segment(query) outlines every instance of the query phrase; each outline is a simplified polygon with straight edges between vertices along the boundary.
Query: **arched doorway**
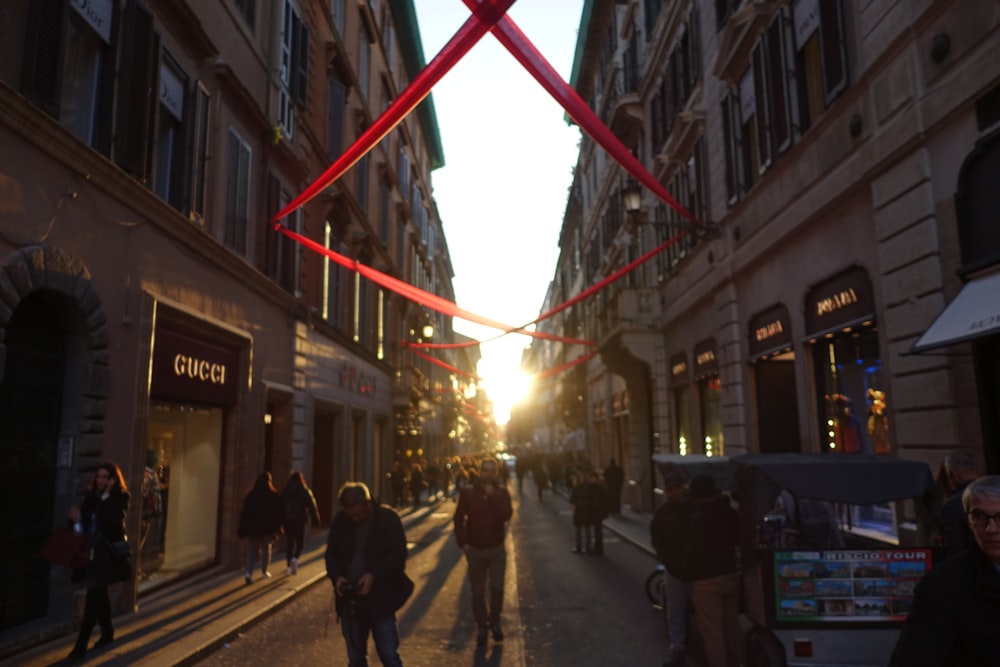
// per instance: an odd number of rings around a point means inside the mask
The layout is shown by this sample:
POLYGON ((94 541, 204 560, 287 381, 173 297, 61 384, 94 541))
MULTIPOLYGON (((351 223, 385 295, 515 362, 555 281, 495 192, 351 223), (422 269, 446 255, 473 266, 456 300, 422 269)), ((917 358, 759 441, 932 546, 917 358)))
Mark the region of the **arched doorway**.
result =
POLYGON ((51 532, 56 491, 57 455, 67 351, 67 315, 70 310, 67 298, 55 292, 43 290, 34 293, 21 301, 9 319, 3 341, 6 351, 3 379, 0 383, 0 507, 5 507, 0 524, 0 534, 6 536, 6 546, 0 550, 0 631, 46 615, 48 611, 50 578, 49 565, 38 557, 39 550, 51 532))

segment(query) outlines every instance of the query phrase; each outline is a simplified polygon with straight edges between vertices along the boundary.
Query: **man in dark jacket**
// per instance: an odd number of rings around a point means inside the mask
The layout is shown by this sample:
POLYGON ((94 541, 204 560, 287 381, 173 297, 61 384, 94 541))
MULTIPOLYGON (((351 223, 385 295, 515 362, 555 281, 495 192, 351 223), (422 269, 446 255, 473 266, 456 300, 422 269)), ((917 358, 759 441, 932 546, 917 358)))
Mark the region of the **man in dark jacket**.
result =
POLYGON ((454 518, 454 526, 457 543, 465 552, 472 595, 473 614, 477 625, 477 643, 481 645, 486 642, 488 631, 492 629, 494 641, 502 641, 503 635, 500 623, 501 617, 506 564, 505 537, 505 525, 512 517, 512 501, 506 488, 498 482, 496 459, 486 459, 481 464, 479 476, 473 483, 462 490, 454 518), (486 593, 487 579, 489 580, 489 612, 487 613, 486 593))
POLYGON ((687 633, 687 604, 690 598, 690 588, 686 566, 686 543, 691 513, 691 503, 687 494, 686 480, 679 476, 670 476, 665 481, 667 500, 656 511, 650 524, 651 541, 660 561, 666 568, 667 615, 669 648, 667 659, 664 664, 672 667, 683 664, 687 633))
POLYGON ((624 485, 624 470, 617 464, 616 459, 612 457, 609 462, 603 473, 604 479, 610 500, 610 514, 617 516, 620 514, 621 498, 624 485))
POLYGON ((698 628, 705 647, 708 667, 734 667, 739 664, 742 645, 741 629, 739 623, 739 578, 737 573, 736 552, 739 536, 738 514, 731 506, 728 497, 720 493, 712 477, 699 473, 693 477, 689 486, 692 509, 685 564, 691 583, 691 591, 698 628))
POLYGON ((929 571, 917 585, 912 611, 904 624, 890 662, 891 667, 983 667, 1000 665, 1000 519, 1000 474, 980 478, 968 485, 962 495, 966 518, 975 541, 964 553, 949 558, 929 571))
POLYGON ((366 485, 359 482, 348 482, 341 487, 339 494, 341 509, 334 517, 330 527, 325 558, 328 576, 333 583, 336 594, 336 608, 347 648, 350 665, 366 665, 367 641, 370 634, 382 664, 388 667, 401 667, 402 662, 398 653, 399 639, 395 613, 411 595, 414 585, 405 572, 407 551, 405 531, 398 515, 393 509, 373 501, 366 485))

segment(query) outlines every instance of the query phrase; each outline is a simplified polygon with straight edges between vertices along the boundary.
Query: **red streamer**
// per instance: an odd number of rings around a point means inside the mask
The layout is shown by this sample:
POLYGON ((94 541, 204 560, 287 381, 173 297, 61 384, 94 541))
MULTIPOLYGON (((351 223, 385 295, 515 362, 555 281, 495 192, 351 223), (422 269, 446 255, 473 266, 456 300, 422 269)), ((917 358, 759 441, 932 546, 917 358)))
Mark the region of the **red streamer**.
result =
POLYGON ((431 89, 502 17, 515 0, 485 0, 473 9, 473 14, 460 28, 455 35, 379 117, 326 171, 272 218, 272 222, 280 220, 313 198, 337 179, 366 154, 430 93, 431 89))
MULTIPOLYGON (((702 224, 699 220, 678 203, 604 124, 569 84, 562 80, 558 73, 509 17, 503 16, 491 30, 498 40, 522 65, 563 107, 572 119, 616 160, 621 166, 665 203, 695 224, 702 224)), ((462 0, 474 12, 480 7, 479 0, 462 0)))
POLYGON ((553 376, 587 361, 592 358, 597 354, 597 351, 593 351, 578 358, 555 367, 541 371, 535 375, 535 379, 540 379, 553 376))
POLYGON ((567 338, 544 332, 527 330, 522 327, 515 327, 492 320, 458 307, 455 303, 431 293, 427 292, 340 254, 281 225, 275 225, 275 229, 313 251, 326 256, 338 264, 359 273, 373 282, 410 300, 443 314, 505 331, 507 333, 520 333, 528 336, 567 343, 594 346, 595 341, 567 338))
MULTIPOLYGON (((445 369, 477 381, 481 379, 480 377, 462 370, 443 361, 414 349, 410 350, 418 356, 445 369)), ((409 346, 405 341, 403 346, 409 346)))

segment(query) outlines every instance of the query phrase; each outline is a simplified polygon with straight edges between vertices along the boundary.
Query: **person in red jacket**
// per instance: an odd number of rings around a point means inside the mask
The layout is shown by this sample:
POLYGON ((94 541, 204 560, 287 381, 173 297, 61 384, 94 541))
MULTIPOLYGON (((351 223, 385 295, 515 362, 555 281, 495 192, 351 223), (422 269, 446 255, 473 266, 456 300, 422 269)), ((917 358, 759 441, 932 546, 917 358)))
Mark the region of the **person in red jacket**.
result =
POLYGON ((502 641, 503 635, 500 623, 501 618, 506 562, 505 539, 507 522, 511 519, 513 511, 511 498, 507 489, 499 482, 497 461, 491 458, 483 461, 477 478, 462 490, 454 518, 455 535, 459 546, 465 552, 472 595, 472 605, 474 618, 477 625, 477 644, 482 645, 487 641, 488 632, 492 630, 494 641, 502 641), (487 613, 486 591, 489 580, 489 609, 487 613))

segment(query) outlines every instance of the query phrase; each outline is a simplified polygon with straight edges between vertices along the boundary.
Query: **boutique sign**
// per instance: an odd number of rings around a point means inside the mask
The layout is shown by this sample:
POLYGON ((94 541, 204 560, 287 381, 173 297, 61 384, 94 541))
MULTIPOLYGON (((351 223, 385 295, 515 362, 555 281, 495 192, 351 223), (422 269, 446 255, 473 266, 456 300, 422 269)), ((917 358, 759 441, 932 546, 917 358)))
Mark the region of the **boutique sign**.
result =
POLYGON ((865 269, 859 266, 855 266, 813 287, 806 296, 805 310, 807 335, 816 336, 874 320, 874 302, 872 284, 865 269))
POLYGON ((239 375, 239 356, 237 351, 208 343, 192 336, 158 326, 155 335, 153 349, 153 369, 150 395, 154 398, 223 405, 235 404, 237 397, 237 384, 236 379, 239 375))
POLYGON ((790 317, 787 307, 782 304, 777 304, 751 318, 749 323, 748 344, 749 358, 754 359, 791 348, 792 343, 790 317))

